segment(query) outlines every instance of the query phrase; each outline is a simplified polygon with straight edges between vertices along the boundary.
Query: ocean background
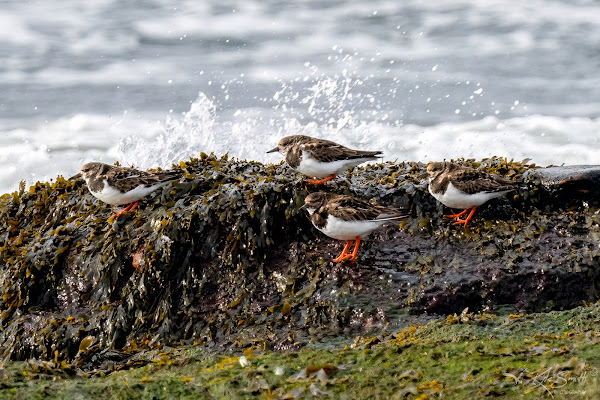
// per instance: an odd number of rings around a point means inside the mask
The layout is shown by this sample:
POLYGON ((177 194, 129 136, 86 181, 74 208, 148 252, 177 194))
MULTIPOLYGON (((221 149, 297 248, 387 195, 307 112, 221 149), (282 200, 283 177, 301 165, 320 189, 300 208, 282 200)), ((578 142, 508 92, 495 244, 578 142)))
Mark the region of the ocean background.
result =
POLYGON ((351 147, 384 151, 386 160, 430 161, 462 157, 482 158, 495 155, 517 160, 528 158, 539 165, 600 164, 600 3, 590 0, 575 0, 397 1, 365 0, 348 1, 160 0, 32 1, 2 0, 0 12, 0 193, 15 190, 22 179, 28 183, 75 174, 85 161, 119 162, 141 168, 164 167, 206 151, 265 162, 280 162, 281 156, 267 153, 283 135, 304 134, 331 139, 351 147))

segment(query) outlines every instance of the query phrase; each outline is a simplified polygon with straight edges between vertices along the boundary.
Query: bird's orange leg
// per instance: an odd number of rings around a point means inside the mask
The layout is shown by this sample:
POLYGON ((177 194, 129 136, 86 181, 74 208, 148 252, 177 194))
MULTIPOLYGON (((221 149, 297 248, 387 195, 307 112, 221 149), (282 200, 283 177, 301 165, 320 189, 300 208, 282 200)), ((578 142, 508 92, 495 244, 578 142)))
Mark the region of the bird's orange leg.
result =
POLYGON ((333 259, 333 262, 338 262, 343 260, 350 254, 345 254, 348 249, 352 241, 350 239, 346 244, 342 252, 337 258, 333 259))
POLYGON ((137 206, 139 203, 139 201, 134 201, 136 202, 131 203, 128 205, 122 210, 114 214, 110 217, 108 218, 108 222, 110 222, 116 217, 129 211, 133 211, 137 206))
POLYGON ((470 209, 466 209, 461 212, 457 214, 456 212, 455 214, 453 210, 451 215, 444 215, 444 217, 452 219, 457 219, 461 216, 468 212, 469 210, 470 209))
POLYGON ((466 219, 462 219, 457 218, 453 225, 456 225, 463 224, 465 227, 472 217, 477 207, 475 206, 470 209, 464 211, 466 211, 470 210, 470 212, 466 219))
POLYGON ((352 254, 346 254, 345 258, 351 260, 351 261, 355 259, 358 251, 361 239, 359 236, 357 236, 355 245, 354 250, 352 254))
POLYGON ((316 185, 322 184, 331 180, 335 179, 336 175, 335 173, 323 179, 319 180, 310 179, 306 179, 306 182, 316 185))
POLYGON ((130 212, 134 210, 139 204, 139 201, 140 200, 136 201, 130 205, 132 207, 129 210, 130 212))

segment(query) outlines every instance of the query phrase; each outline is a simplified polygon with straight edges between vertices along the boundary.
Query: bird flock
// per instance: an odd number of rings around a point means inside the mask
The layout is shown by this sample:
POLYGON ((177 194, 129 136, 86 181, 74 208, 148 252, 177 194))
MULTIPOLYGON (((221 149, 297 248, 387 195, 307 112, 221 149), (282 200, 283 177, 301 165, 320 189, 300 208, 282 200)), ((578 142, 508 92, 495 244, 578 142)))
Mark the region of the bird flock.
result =
MULTIPOLYGON (((408 217, 408 210, 385 207, 354 196, 317 191, 309 194, 301 207, 306 210, 314 227, 331 238, 346 241, 344 249, 334 262, 356 259, 361 239, 386 223, 408 217), (353 240, 354 244, 353 252, 349 252, 353 240)), ((430 162, 427 167, 429 178, 429 191, 434 198, 449 208, 463 210, 445 216, 454 220, 454 224, 466 226, 471 219, 477 207, 494 198, 502 196, 519 188, 516 182, 465 166, 449 162, 430 162)), ((382 151, 354 150, 328 140, 302 135, 293 135, 282 138, 276 147, 268 151, 281 153, 290 167, 307 176, 306 182, 316 186, 332 180, 348 169, 369 161, 374 161, 382 157, 382 151)), ((170 182, 182 178, 179 172, 150 172, 97 162, 91 162, 84 165, 76 176, 80 176, 84 179, 91 194, 102 201, 111 205, 127 205, 124 209, 112 215, 109 220, 136 208, 142 198, 170 182)))

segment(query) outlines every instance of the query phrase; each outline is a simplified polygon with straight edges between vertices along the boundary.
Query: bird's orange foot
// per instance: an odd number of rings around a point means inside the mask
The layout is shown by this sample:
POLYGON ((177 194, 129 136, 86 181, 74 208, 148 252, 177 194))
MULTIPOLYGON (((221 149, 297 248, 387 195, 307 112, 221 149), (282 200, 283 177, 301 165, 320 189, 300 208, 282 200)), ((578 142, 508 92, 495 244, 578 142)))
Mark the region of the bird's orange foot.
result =
POLYGON ((458 225, 463 224, 461 225, 466 226, 469 220, 467 219, 458 219, 452 224, 454 225, 458 225))
POLYGON ((346 252, 348 249, 351 243, 351 240, 348 240, 342 252, 337 258, 333 259, 333 262, 339 262, 345 259, 346 259, 347 256, 351 256, 351 254, 347 254, 346 252))
POLYGON ((139 201, 135 201, 135 202, 128 205, 122 210, 114 214, 110 217, 109 217, 107 221, 108 223, 112 222, 115 218, 127 212, 133 211, 137 206, 139 203, 139 201))
POLYGON ((346 245, 343 250, 341 254, 335 259, 332 261, 337 262, 345 260, 349 260, 352 261, 356 259, 356 257, 360 243, 360 237, 356 237, 356 240, 354 249, 352 253, 346 253, 352 241, 351 240, 347 241, 346 245))
POLYGON ((319 185, 327 182, 331 180, 335 179, 336 175, 337 174, 333 174, 323 179, 319 180, 310 179, 306 179, 306 183, 307 182, 314 185, 319 185))
POLYGON ((467 213, 465 212, 470 211, 469 215, 464 219, 456 218, 454 223, 452 224, 457 225, 463 224, 461 225, 466 226, 467 224, 471 219, 475 211, 476 207, 476 206, 466 210, 462 213, 467 213))
POLYGON ((461 217, 463 215, 469 211, 469 209, 466 209, 459 213, 456 213, 452 212, 452 214, 448 215, 444 215, 444 217, 452 219, 457 219, 461 217))

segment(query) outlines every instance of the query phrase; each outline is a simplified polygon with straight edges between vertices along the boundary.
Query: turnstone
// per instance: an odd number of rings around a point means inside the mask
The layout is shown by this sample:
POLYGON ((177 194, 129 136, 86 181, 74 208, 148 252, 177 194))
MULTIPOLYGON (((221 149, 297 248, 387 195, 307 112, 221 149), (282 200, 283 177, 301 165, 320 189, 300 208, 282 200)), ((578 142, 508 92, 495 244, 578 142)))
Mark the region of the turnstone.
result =
POLYGON ((332 261, 337 262, 348 259, 355 260, 361 238, 389 221, 408 217, 404 210, 393 209, 370 203, 352 196, 331 194, 323 192, 316 192, 308 195, 303 206, 310 214, 310 220, 316 228, 325 234, 335 239, 346 240, 347 242, 341 254, 332 261), (351 244, 352 240, 356 240, 354 250, 351 254, 346 252, 351 244))
POLYGON ((448 207, 464 210, 458 214, 454 213, 445 217, 455 219, 454 225, 462 224, 466 226, 473 215, 476 208, 489 200, 503 195, 518 188, 516 182, 468 167, 448 162, 430 162, 426 168, 429 175, 429 192, 439 201, 448 207), (464 220, 459 218, 468 212, 470 213, 464 220))
POLYGON ((291 167, 308 176, 323 179, 318 180, 312 179, 307 179, 307 182, 314 184, 321 184, 333 179, 340 173, 350 168, 365 162, 375 160, 382 157, 382 151, 369 151, 353 150, 332 141, 301 135, 294 135, 285 137, 279 141, 278 146, 266 153, 279 152, 285 156, 286 161, 291 167))
POLYGON ((113 205, 120 205, 129 204, 124 209, 110 217, 109 220, 128 211, 133 211, 139 203, 140 199, 157 189, 176 179, 180 178, 181 173, 175 171, 154 173, 142 171, 132 168, 123 167, 96 162, 91 162, 84 165, 81 169, 80 176, 85 180, 89 190, 95 197, 106 203, 113 205))

